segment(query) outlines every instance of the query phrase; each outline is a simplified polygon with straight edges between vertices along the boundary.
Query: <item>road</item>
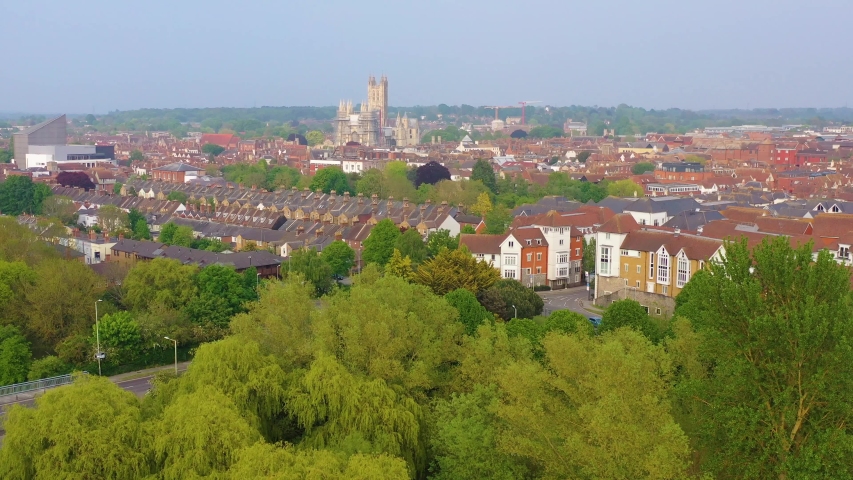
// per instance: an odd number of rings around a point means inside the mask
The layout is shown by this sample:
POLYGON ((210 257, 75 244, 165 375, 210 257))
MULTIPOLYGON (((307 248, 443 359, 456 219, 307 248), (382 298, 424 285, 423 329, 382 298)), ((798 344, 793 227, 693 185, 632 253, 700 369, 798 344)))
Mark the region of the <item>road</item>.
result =
POLYGON ((543 315, 548 315, 554 311, 567 309, 583 315, 587 317, 594 315, 599 315, 592 311, 587 310, 582 307, 591 305, 592 301, 588 300, 589 293, 584 286, 565 289, 537 292, 542 298, 545 304, 543 311, 543 315))

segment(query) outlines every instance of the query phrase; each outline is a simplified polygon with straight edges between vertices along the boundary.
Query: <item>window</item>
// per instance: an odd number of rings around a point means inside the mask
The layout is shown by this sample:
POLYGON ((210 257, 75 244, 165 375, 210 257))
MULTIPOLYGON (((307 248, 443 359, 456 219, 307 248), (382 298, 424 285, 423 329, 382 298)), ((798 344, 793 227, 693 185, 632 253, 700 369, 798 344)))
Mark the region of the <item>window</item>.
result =
POLYGON ((531 245, 531 241, 529 238, 527 241, 526 239, 526 243, 529 247, 531 245))
POLYGON ((840 246, 838 252, 838 257, 843 259, 847 259, 849 255, 849 247, 840 246))
POLYGON ((542 259, 542 253, 537 253, 536 256, 537 261, 541 261, 542 259))
POLYGON ((525 274, 530 275, 531 273, 531 268, 526 268, 525 270, 525 274))
POLYGON ((649 312, 649 307, 644 305, 641 305, 645 310, 648 315, 649 312))
POLYGON ((496 257, 493 253, 491 256, 491 260, 493 261, 497 258, 496 257))
POLYGON ((621 250, 621 255, 624 256, 629 256, 629 251, 624 249, 621 250))
POLYGON ((636 286, 635 284, 636 288, 638 288, 639 290, 640 286, 641 281, 640 283, 640 281, 636 281, 636 286))
POLYGON ((659 226, 659 222, 658 220, 654 220, 654 223, 653 221, 654 226, 659 226))
POLYGON ((477 253, 479 254, 476 254, 477 259, 479 260, 483 260, 484 256, 485 255, 481 253, 477 253))
POLYGON ((677 287, 682 289, 688 281, 690 276, 690 266, 688 258, 683 255, 679 255, 677 262, 677 287))
POLYGON ((612 247, 606 247, 602 246, 601 250, 599 262, 599 272, 604 275, 610 275, 610 264, 612 256, 612 247))
POLYGON ((657 253, 658 259, 658 277, 657 279, 658 283, 665 284, 669 284, 669 276, 670 272, 669 267, 669 257, 666 251, 662 249, 662 253, 657 253))
POLYGON ((580 248, 576 248, 575 251, 575 255, 578 256, 580 255, 580 248))
POLYGON ((568 263, 568 254, 566 253, 559 253, 558 256, 558 263, 568 263))
POLYGON ((624 271, 626 274, 629 270, 629 264, 625 263, 627 264, 624 264, 624 271))
POLYGON ((530 253, 526 254, 526 258, 528 262, 531 261, 532 261, 532 255, 533 254, 530 253))
POLYGON ((508 244, 509 247, 514 247, 514 241, 509 241, 508 244))
POLYGON ((628 280, 626 278, 624 281, 624 284, 627 288, 628 284, 628 280))
POLYGON ((655 309, 656 315, 661 315, 661 308, 657 308, 655 309))
POLYGON ((514 279, 516 277, 515 272, 515 270, 505 270, 504 273, 504 278, 510 278, 514 279))
POLYGON ((514 255, 506 255, 504 261, 505 265, 516 265, 516 256, 514 255))
POLYGON ((639 274, 641 273, 641 265, 637 265, 636 269, 636 273, 639 274))
POLYGON ((664 295, 668 295, 668 285, 663 285, 662 288, 662 294, 664 295))
POLYGON ((558 277, 564 277, 568 276, 568 268, 564 267, 558 269, 558 277))
POLYGON ((94 258, 99 259, 101 258, 101 253, 99 252, 95 252, 94 254, 94 258))
POLYGON ((559 240, 559 245, 563 245, 564 244, 564 240, 562 239, 559 240))
POLYGON ((541 274, 542 267, 536 267, 536 272, 537 274, 541 274))

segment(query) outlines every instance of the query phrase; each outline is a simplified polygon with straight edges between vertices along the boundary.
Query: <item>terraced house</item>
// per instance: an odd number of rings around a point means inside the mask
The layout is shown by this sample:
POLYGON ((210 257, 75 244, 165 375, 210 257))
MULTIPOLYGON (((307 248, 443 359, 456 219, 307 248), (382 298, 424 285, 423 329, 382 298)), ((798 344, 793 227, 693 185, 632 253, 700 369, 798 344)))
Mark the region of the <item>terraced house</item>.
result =
POLYGON ((641 227, 629 214, 618 214, 599 228, 596 237, 596 250, 597 267, 595 287, 596 305, 605 306, 614 301, 629 298, 634 299, 646 307, 650 314, 661 316, 671 315, 675 305, 674 299, 697 271, 705 268, 707 262, 720 259, 723 252, 723 245, 721 240, 682 233, 678 230, 670 231, 641 227))

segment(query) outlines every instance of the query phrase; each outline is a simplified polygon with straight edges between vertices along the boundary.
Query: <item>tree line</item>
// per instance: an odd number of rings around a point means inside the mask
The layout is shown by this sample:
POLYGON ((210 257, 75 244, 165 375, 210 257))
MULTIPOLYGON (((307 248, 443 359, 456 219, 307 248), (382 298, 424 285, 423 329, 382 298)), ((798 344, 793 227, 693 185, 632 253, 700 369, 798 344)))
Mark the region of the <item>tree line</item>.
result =
MULTIPOLYGON (((607 309, 597 330, 585 317, 565 310, 540 317, 541 303, 525 312, 523 293, 489 267, 479 269, 449 235, 434 236, 424 252, 401 255, 406 233, 388 231, 364 246, 369 263, 348 288, 334 287, 319 299, 316 286, 299 271, 283 271, 284 280, 260 283, 256 299, 248 300, 248 277, 212 271, 209 280, 179 264, 156 260, 127 275, 128 297, 121 300, 136 314, 187 309, 200 315, 192 328, 208 325, 225 336, 199 346, 185 375, 162 374, 142 401, 107 381, 90 376, 40 397, 35 408, 16 407, 9 411, 0 461, 2 478, 61 476, 132 478, 186 478, 191 476, 301 478, 312 474, 328 478, 846 478, 853 475, 849 427, 853 321, 849 270, 823 251, 814 260, 810 244, 793 248, 785 237, 768 239, 751 250, 746 243, 727 243, 725 258, 696 273, 677 299, 672 319, 651 318, 636 300, 617 301, 607 309), (412 269, 413 257, 425 259, 412 269)), ((0 330, 0 342, 14 351, 22 347, 0 330)))

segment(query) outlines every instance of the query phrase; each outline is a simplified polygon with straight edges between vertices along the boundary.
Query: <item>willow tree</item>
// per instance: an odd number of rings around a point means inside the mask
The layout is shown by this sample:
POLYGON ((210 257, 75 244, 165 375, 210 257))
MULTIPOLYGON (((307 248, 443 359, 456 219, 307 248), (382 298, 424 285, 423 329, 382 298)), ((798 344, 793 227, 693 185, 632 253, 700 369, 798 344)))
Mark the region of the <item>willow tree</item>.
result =
POLYGON ((853 476, 853 438, 851 428, 853 417, 853 375, 849 372, 853 359, 853 304, 850 289, 850 271, 837 263, 832 254, 824 250, 814 258, 811 243, 793 248, 785 236, 763 241, 751 251, 745 242, 727 244, 725 258, 710 265, 710 273, 690 282, 686 300, 679 305, 678 313, 688 316, 704 340, 699 353, 708 373, 693 394, 706 408, 701 413, 700 448, 709 456, 704 466, 722 478, 848 478, 853 476))
POLYGON ((9 410, 4 425, 6 433, 0 453, 0 478, 9 479, 52 478, 143 478, 151 472, 150 439, 143 428, 138 399, 131 393, 123 390, 107 379, 101 377, 85 376, 76 379, 74 385, 51 390, 36 400, 35 409, 16 406, 9 410))

